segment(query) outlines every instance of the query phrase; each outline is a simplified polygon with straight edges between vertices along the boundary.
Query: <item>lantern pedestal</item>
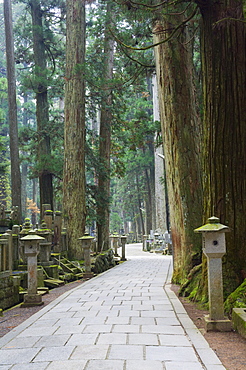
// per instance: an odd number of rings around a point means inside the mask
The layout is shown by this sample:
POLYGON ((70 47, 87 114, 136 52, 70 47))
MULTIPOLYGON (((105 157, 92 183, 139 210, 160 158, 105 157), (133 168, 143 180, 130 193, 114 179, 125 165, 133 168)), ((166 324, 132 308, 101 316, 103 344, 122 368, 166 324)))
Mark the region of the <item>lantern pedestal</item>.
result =
POLYGON ((112 248, 114 251, 114 255, 115 257, 119 257, 117 250, 118 248, 118 243, 119 237, 118 235, 114 235, 114 234, 110 236, 112 247, 112 248))
POLYGON ((26 307, 39 306, 43 305, 42 299, 42 295, 37 292, 37 256, 39 253, 39 243, 45 239, 35 234, 36 233, 32 230, 24 237, 20 239, 24 244, 24 253, 27 258, 28 268, 28 293, 24 295, 24 301, 20 307, 26 307))
POLYGON ((230 230, 227 226, 220 224, 218 217, 210 217, 207 224, 195 229, 195 232, 200 232, 203 236, 203 252, 207 258, 208 268, 208 283, 209 305, 209 315, 204 317, 205 323, 206 331, 231 331, 232 329, 231 321, 224 316, 223 284, 222 273, 222 258, 226 252, 225 233, 230 230))
POLYGON ((24 295, 24 300, 22 304, 21 305, 22 308, 28 307, 39 306, 43 305, 45 303, 42 300, 42 294, 37 293, 35 294, 30 294, 28 293, 24 295))
POLYGON ((125 256, 125 246, 127 238, 127 236, 122 235, 120 239, 121 239, 122 253, 121 261, 125 261, 127 260, 125 256))
POLYGON ((83 278, 91 278, 95 275, 94 274, 91 270, 91 259, 90 255, 91 245, 92 240, 94 240, 94 237, 92 237, 87 234, 80 238, 78 239, 80 240, 82 245, 81 246, 84 252, 84 257, 85 271, 83 274, 83 278))
POLYGON ((205 315, 204 318, 205 325, 205 329, 207 332, 210 331, 217 331, 224 332, 231 331, 232 329, 232 324, 230 320, 225 318, 221 320, 211 320, 209 316, 210 315, 205 315))

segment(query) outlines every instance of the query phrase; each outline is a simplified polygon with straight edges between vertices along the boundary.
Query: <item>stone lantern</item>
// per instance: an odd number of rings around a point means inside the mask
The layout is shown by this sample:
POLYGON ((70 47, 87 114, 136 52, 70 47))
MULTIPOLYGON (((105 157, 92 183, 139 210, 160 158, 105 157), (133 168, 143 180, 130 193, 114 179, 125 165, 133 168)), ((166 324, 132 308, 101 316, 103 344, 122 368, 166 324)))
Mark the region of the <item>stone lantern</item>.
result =
POLYGON ((27 258, 28 268, 28 293, 24 295, 24 301, 21 306, 24 307, 39 306, 43 304, 42 299, 42 295, 37 293, 37 256, 39 252, 39 243, 45 239, 35 234, 35 231, 31 230, 28 235, 20 238, 24 245, 24 254, 27 258))
POLYGON ((78 241, 79 239, 82 243, 82 248, 84 252, 85 274, 84 272, 83 276, 86 278, 90 278, 93 277, 93 273, 91 270, 91 261, 90 254, 91 244, 94 239, 95 238, 87 234, 83 235, 85 236, 79 238, 78 241))
POLYGON ((48 229, 46 223, 43 221, 42 220, 41 228, 37 230, 36 231, 37 235, 43 237, 44 239, 41 243, 40 241, 39 247, 40 251, 39 252, 39 261, 42 266, 49 266, 50 264, 49 260, 50 260, 51 249, 52 243, 52 234, 50 229, 48 229))
POLYGON ((222 274, 222 258, 226 251, 225 232, 230 231, 228 227, 220 223, 219 217, 209 217, 208 223, 194 230, 195 232, 202 233, 203 239, 203 253, 207 256, 208 270, 208 282, 209 304, 209 316, 205 316, 206 330, 209 331, 231 331, 231 322, 224 315, 223 283, 222 274))
POLYGON ((119 238, 121 239, 122 253, 121 261, 126 261, 125 254, 125 245, 127 240, 127 236, 123 235, 119 238))
POLYGON ((44 221, 46 224, 48 229, 53 229, 53 211, 49 209, 48 211, 47 208, 44 212, 44 216, 43 217, 44 221))
POLYGON ((148 236, 149 235, 145 234, 143 236, 143 249, 142 247, 143 251, 147 251, 147 240, 148 236))
MULTIPOLYGON (((20 239, 25 236, 32 230, 31 225, 31 223, 30 218, 25 218, 24 223, 22 229, 19 233, 20 237, 20 239)), ((22 243, 20 243, 19 250, 20 256, 23 260, 24 264, 26 264, 27 263, 26 258, 24 251, 24 244, 22 243)))
POLYGON ((119 257, 117 250, 118 246, 118 244, 119 236, 116 234, 111 235, 110 237, 112 241, 114 251, 114 255, 115 257, 119 257))

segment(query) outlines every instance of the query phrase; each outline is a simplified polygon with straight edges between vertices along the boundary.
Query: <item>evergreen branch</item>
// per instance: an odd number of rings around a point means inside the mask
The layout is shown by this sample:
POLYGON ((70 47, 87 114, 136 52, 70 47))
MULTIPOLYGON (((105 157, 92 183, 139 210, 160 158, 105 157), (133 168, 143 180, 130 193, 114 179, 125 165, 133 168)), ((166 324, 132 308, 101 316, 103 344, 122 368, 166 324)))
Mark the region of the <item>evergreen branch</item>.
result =
POLYGON ((129 9, 130 8, 132 3, 133 7, 139 6, 150 9, 155 9, 161 7, 165 5, 166 6, 175 5, 180 1, 175 0, 170 3, 169 4, 167 0, 164 0, 163 2, 153 5, 149 5, 141 3, 136 2, 131 0, 126 0, 121 2, 115 1, 117 4, 122 5, 127 5, 129 9))
POLYGON ((196 32, 198 30, 199 26, 197 26, 194 31, 193 34, 193 35, 189 40, 184 43, 183 44, 183 45, 187 45, 188 44, 195 38, 196 32))
POLYGON ((152 65, 147 65, 132 57, 125 51, 121 44, 119 45, 121 49, 121 50, 125 55, 128 58, 134 62, 138 64, 143 67, 148 68, 153 68, 156 66, 152 65))
MULTIPOLYGON (((99 90, 108 91, 106 90, 120 89, 128 83, 133 83, 138 77, 141 74, 145 67, 143 66, 140 67, 134 75, 135 76, 131 76, 129 79, 122 83, 109 86, 110 87, 104 87, 104 88, 99 85, 93 84, 91 81, 87 80, 87 83, 93 87, 99 90)), ((97 96, 98 94, 96 91, 94 94, 90 94, 90 96, 94 96, 93 95, 97 96)))
POLYGON ((233 21, 241 22, 242 23, 246 23, 246 21, 242 19, 233 18, 231 17, 226 17, 228 18, 224 18, 219 20, 215 22, 214 21, 214 25, 216 25, 222 22, 230 20, 233 21))
POLYGON ((139 48, 134 47, 129 45, 127 45, 115 36, 111 29, 110 30, 111 33, 115 40, 124 47, 132 50, 143 51, 153 48, 171 40, 179 29, 181 28, 195 16, 198 9, 198 7, 197 5, 194 11, 193 11, 191 15, 177 26, 167 38, 161 41, 151 45, 145 47, 139 48))
POLYGON ((182 12, 173 13, 169 13, 165 15, 170 15, 170 16, 174 15, 175 16, 179 16, 185 14, 185 13, 192 4, 191 1, 182 12))
POLYGON ((52 61, 53 66, 51 74, 52 75, 54 74, 56 67, 56 62, 52 52, 50 48, 46 42, 45 44, 44 44, 47 51, 50 57, 51 63, 52 61))

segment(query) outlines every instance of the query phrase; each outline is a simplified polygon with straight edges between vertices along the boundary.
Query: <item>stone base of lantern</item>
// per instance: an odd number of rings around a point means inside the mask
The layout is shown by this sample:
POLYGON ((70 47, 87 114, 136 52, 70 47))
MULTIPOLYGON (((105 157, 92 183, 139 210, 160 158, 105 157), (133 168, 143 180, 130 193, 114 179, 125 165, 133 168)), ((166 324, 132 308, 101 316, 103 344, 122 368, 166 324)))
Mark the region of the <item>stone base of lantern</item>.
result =
POLYGON ((24 295, 24 300, 22 304, 21 303, 21 307, 27 307, 40 306, 44 304, 44 302, 42 302, 42 294, 36 293, 38 294, 28 294, 24 295))
POLYGON ((89 279, 93 277, 94 277, 94 273, 92 272, 86 272, 84 273, 83 274, 83 278, 88 278, 89 279))
POLYGON ((212 331, 227 332, 232 330, 232 322, 228 319, 226 318, 222 320, 211 320, 208 314, 205 316, 204 317, 205 325, 205 329, 208 333, 208 331, 212 331))

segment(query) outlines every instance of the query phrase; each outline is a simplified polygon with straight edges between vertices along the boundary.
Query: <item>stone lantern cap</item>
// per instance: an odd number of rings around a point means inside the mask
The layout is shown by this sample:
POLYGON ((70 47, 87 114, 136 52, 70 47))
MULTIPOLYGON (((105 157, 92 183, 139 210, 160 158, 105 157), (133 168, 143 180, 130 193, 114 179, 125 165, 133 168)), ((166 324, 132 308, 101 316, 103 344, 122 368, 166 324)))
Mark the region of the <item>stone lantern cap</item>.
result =
POLYGON ((94 237, 89 235, 85 235, 77 239, 80 240, 90 240, 94 239, 94 237))
POLYGON ((82 248, 87 249, 89 249, 91 245, 91 243, 94 239, 94 237, 87 234, 85 234, 85 235, 79 238, 77 239, 81 241, 82 241, 82 248))
POLYGON ((22 241, 41 241, 45 239, 46 238, 41 237, 36 234, 34 230, 29 231, 29 234, 24 237, 21 238, 22 241))
POLYGON ((209 232, 228 232, 230 231, 229 227, 220 223, 220 219, 214 216, 213 216, 208 219, 208 223, 200 227, 195 229, 194 232, 198 232, 196 233, 202 232, 200 233, 209 232))

